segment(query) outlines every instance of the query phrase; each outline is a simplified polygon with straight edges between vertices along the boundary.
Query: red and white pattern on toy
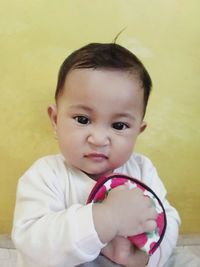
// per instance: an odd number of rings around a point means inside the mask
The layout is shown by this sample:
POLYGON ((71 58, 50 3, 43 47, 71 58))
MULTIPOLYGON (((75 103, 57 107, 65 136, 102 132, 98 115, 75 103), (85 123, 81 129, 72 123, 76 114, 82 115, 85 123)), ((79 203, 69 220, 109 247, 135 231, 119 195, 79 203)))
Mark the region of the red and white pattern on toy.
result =
POLYGON ((157 197, 155 197, 155 193, 150 192, 148 187, 139 181, 137 183, 137 179, 133 178, 128 178, 123 176, 121 177, 118 176, 113 178, 103 177, 100 182, 100 186, 98 188, 98 182, 91 192, 91 193, 88 199, 88 203, 91 202, 102 202, 107 196, 112 189, 116 187, 121 185, 125 185, 129 187, 129 189, 140 188, 143 192, 144 195, 152 199, 153 204, 158 214, 156 221, 157 225, 156 229, 152 232, 143 233, 135 236, 129 236, 128 239, 138 248, 144 251, 151 256, 155 252, 159 245, 162 240, 165 231, 166 225, 166 218, 163 207, 159 202, 157 197))

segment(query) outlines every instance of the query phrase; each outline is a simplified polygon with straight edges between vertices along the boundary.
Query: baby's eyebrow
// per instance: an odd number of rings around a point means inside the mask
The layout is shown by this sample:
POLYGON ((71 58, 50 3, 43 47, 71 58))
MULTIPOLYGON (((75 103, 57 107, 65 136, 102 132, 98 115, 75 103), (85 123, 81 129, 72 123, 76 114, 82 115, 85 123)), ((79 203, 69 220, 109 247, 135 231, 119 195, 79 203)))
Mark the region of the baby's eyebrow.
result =
POLYGON ((93 109, 89 107, 82 104, 75 104, 77 105, 72 105, 68 108, 73 110, 76 109, 83 110, 89 112, 93 111, 91 110, 93 109))
POLYGON ((127 118, 132 120, 136 120, 135 116, 127 112, 122 112, 124 113, 119 113, 114 116, 117 118, 127 118))

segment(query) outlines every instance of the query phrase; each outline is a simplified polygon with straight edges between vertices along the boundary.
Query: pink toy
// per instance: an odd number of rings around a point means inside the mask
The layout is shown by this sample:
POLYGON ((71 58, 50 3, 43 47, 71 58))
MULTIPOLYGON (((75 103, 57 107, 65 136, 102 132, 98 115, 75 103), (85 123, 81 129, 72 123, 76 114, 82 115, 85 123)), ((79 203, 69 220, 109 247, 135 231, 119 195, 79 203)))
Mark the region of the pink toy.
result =
POLYGON ((159 246, 164 236, 167 222, 164 208, 160 200, 154 192, 146 185, 140 181, 134 178, 125 175, 119 174, 113 174, 109 176, 105 176, 99 179, 93 188, 88 198, 87 203, 94 202, 102 202, 106 198, 110 191, 117 186, 125 184, 129 186, 130 189, 133 189, 137 187, 141 189, 144 195, 151 198, 158 214, 158 216, 156 220, 157 224, 157 229, 152 232, 144 233, 134 236, 127 237, 135 246, 144 251, 151 256, 159 246))

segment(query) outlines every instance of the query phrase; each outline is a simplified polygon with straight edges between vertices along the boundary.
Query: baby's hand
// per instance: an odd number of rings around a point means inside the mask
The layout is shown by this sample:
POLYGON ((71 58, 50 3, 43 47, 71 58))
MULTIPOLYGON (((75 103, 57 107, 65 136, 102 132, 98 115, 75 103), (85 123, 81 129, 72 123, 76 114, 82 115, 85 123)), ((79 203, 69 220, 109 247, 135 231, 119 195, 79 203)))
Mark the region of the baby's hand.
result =
POLYGON ((123 266, 128 267, 142 267, 146 266, 149 257, 146 253, 135 248, 132 244, 128 239, 123 237, 117 236, 105 247, 102 249, 101 253, 109 259, 114 262, 123 266))
POLYGON ((139 188, 129 189, 128 186, 123 185, 115 188, 110 191, 106 199, 101 203, 93 203, 93 213, 94 225, 100 239, 103 243, 107 243, 111 241, 114 237, 119 236, 125 236, 123 237, 132 236, 146 232, 151 232, 157 227, 156 221, 157 213, 150 198, 143 195, 143 191, 139 188))
POLYGON ((108 210, 106 214, 110 214, 110 218, 112 219, 112 228, 116 230, 116 235, 123 236, 133 236, 145 232, 152 232, 156 227, 156 221, 157 213, 152 203, 151 199, 143 195, 143 191, 139 188, 131 189, 131 190, 126 186, 119 186, 111 190, 106 199, 101 203, 106 207, 104 208, 108 210))

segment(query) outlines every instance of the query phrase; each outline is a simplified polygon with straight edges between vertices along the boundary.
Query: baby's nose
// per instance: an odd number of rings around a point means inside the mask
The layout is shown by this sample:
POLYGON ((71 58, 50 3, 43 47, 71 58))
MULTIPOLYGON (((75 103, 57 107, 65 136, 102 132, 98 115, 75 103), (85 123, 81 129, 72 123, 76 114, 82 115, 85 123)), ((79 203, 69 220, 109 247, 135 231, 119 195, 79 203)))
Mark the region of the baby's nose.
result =
POLYGON ((107 132, 106 130, 97 128, 98 129, 95 129, 89 134, 88 139, 88 143, 89 143, 96 146, 106 146, 110 143, 110 139, 108 134, 108 130, 107 132))

